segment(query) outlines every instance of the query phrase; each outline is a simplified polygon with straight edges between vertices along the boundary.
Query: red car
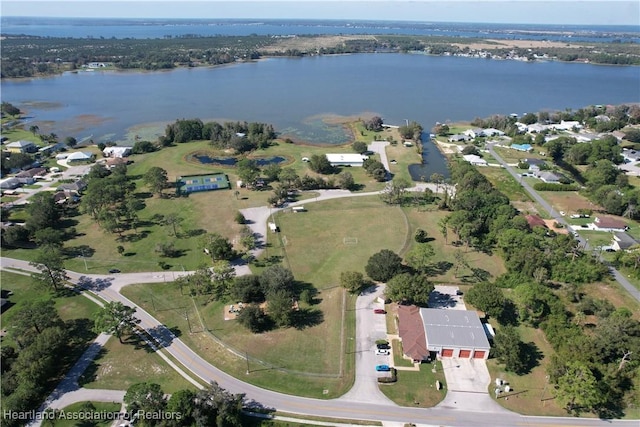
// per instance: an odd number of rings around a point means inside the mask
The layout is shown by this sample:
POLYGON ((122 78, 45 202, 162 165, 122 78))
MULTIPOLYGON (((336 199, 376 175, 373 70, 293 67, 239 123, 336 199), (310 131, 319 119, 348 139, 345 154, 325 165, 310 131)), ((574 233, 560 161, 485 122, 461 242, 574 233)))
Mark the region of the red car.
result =
POLYGON ((377 314, 386 314, 386 311, 383 309, 374 309, 374 313, 377 314))

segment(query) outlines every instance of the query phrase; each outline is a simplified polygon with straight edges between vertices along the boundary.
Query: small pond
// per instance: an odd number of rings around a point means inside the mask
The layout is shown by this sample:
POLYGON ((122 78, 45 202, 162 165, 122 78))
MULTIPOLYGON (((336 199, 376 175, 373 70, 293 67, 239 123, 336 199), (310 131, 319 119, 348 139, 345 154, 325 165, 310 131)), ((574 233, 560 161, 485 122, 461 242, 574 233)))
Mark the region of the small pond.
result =
MULTIPOLYGON (((238 161, 237 157, 214 156, 210 156, 206 154, 197 153, 189 156, 189 157, 202 164, 209 164, 223 166, 235 166, 238 161)), ((287 161, 286 157, 278 156, 272 156, 268 157, 256 157, 251 159, 256 161, 256 164, 260 167, 266 166, 272 164, 280 164, 287 161)))

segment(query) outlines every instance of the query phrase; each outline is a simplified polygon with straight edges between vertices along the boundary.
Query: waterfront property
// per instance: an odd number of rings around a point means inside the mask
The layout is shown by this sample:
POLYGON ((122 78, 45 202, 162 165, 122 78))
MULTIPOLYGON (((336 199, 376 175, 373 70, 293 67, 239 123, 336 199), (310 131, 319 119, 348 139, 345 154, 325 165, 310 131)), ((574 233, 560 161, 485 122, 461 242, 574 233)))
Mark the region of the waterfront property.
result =
POLYGON ((229 180, 226 174, 220 173, 215 173, 213 174, 187 175, 178 177, 176 181, 176 191, 178 195, 182 195, 195 192, 219 190, 220 189, 229 189, 231 188, 229 180))

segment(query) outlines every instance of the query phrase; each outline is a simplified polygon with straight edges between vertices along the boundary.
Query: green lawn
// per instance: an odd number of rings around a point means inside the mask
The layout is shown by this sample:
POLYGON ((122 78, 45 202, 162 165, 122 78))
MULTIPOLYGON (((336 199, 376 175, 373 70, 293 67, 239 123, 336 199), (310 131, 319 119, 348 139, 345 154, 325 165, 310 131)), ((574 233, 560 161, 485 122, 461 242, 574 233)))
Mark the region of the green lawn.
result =
POLYGON ((516 181, 513 177, 506 169, 494 167, 479 167, 478 170, 480 172, 491 182, 494 187, 508 197, 511 201, 528 202, 532 200, 526 191, 519 182, 516 181))
POLYGON ((93 362, 87 369, 79 381, 82 387, 101 389, 126 390, 133 384, 150 380, 162 386, 163 391, 170 394, 182 389, 189 389, 196 390, 194 386, 180 375, 171 367, 138 336, 125 337, 125 343, 120 343, 116 337, 111 337, 93 362))
POLYGON ((400 406, 406 406, 426 408, 435 406, 444 399, 446 392, 446 384, 443 371, 439 362, 435 362, 438 367, 435 375, 432 371, 433 364, 429 363, 420 364, 420 371, 408 371, 398 370, 397 375, 398 381, 395 383, 379 385, 381 391, 390 399, 400 406), (439 390, 436 389, 436 380, 440 382, 443 387, 439 390))
MULTIPOLYGON (((62 409, 67 419, 57 419, 53 424, 54 427, 76 427, 80 426, 85 427, 107 427, 113 425, 113 419, 106 418, 105 420, 87 420, 80 417, 86 417, 86 413, 120 412, 121 408, 121 403, 117 402, 77 402, 62 409), (75 417, 79 419, 72 419, 75 417)), ((46 420, 42 425, 48 425, 46 420)))

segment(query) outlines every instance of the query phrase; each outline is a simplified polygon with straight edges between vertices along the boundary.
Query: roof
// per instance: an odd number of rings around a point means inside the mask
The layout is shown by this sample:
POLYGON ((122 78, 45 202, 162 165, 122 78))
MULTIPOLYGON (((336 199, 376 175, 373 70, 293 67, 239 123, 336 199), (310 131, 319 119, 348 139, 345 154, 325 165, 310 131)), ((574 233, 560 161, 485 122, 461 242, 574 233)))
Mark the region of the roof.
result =
POLYGON ((626 229, 628 228, 627 224, 623 221, 612 217, 595 217, 595 223, 599 228, 622 229, 626 229))
POLYGON ((415 360, 421 360, 426 359, 429 354, 427 347, 425 333, 419 307, 412 305, 408 306, 400 305, 398 308, 398 331, 402 341, 402 347, 405 354, 415 360))
POLYGON ((361 163, 369 157, 356 153, 342 153, 340 154, 326 154, 327 159, 331 163, 345 163, 343 162, 352 163, 361 163))
POLYGON ((542 180, 547 182, 554 181, 559 181, 560 177, 556 174, 552 172, 546 171, 542 171, 537 174, 538 178, 542 180))
POLYGON ((639 242, 637 241, 631 236, 625 232, 614 232, 614 240, 616 240, 620 249, 627 249, 633 246, 638 244, 639 242))
POLYGON ((422 318, 427 341, 429 347, 455 348, 490 349, 490 345, 483 327, 478 315, 475 311, 420 308, 420 313, 422 318))
POLYGON ((48 169, 41 167, 37 168, 34 168, 24 171, 19 172, 16 176, 16 177, 21 178, 34 177, 38 175, 42 175, 46 173, 48 169))
POLYGON ((533 214, 529 214, 531 215, 526 215, 525 218, 530 227, 540 226, 543 227, 547 228, 546 222, 540 216, 533 214))
POLYGON ((35 145, 34 143, 30 141, 20 140, 21 141, 12 142, 8 144, 7 143, 7 147, 14 148, 23 148, 32 146, 36 146, 35 145))
POLYGON ((103 151, 103 153, 108 154, 119 154, 124 156, 131 152, 132 148, 133 147, 123 146, 109 146, 111 147, 106 147, 103 151))
POLYGON ((470 155, 463 155, 464 160, 470 163, 474 163, 487 164, 487 161, 482 158, 478 156, 473 154, 468 154, 470 155))
POLYGON ((66 158, 68 161, 79 160, 89 160, 93 157, 93 153, 89 152, 85 152, 79 151, 80 152, 75 152, 68 155, 66 158))
POLYGON ((541 159, 530 158, 526 158, 525 157, 524 162, 530 165, 534 165, 541 166, 546 164, 545 160, 541 159))

